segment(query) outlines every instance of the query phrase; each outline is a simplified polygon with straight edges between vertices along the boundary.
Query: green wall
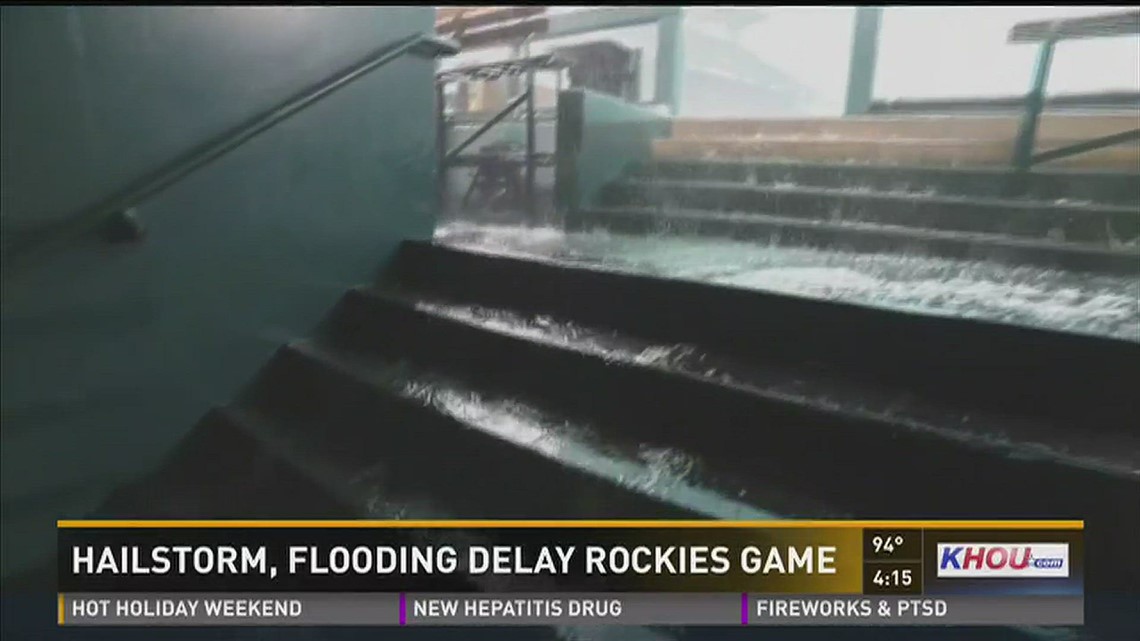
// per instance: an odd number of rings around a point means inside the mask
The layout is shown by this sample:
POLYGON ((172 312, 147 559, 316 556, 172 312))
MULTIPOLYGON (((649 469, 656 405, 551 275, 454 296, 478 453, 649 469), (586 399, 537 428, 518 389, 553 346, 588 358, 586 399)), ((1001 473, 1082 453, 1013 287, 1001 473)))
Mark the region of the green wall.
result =
POLYGON ((557 159, 555 192, 558 209, 569 214, 592 204, 605 184, 619 177, 631 165, 648 160, 652 152, 652 140, 670 135, 671 120, 648 109, 608 95, 581 89, 560 92, 558 102, 557 159))
MULTIPOLYGON (((136 246, 110 246, 84 240, 3 272, 2 318, 2 443, 3 569, 5 577, 43 560, 54 545, 54 519, 83 516, 116 485, 150 470, 212 404, 226 402, 281 343, 307 333, 348 286, 371 280, 402 238, 430 238, 435 214, 433 62, 409 57, 398 60, 289 119, 137 207, 150 235, 136 246)), ((0 211, 4 235, 67 216, 116 190, 196 144, 334 72, 390 40, 433 29, 432 7, 309 8, 303 7, 4 7, 0 11, 2 59, 2 183, 0 211)))

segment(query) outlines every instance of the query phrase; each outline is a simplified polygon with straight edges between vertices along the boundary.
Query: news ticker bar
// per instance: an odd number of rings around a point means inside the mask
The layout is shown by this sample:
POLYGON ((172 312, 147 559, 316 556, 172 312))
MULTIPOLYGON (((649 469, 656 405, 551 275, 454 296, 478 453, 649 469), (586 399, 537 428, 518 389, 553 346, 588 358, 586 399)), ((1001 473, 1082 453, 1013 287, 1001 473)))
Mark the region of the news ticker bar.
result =
POLYGON ((1078 521, 272 521, 71 521, 59 523, 59 592, 64 593, 268 592, 283 593, 405 592, 620 593, 673 592, 927 596, 992 595, 1082 595, 1084 579, 1082 523, 1078 521))
POLYGON ((892 596, 780 595, 756 595, 729 593, 565 593, 526 594, 414 593, 208 593, 124 594, 93 593, 59 595, 59 625, 78 626, 434 626, 591 625, 768 626, 943 625, 1056 626, 1084 625, 1084 598, 1077 596, 952 596, 934 599, 892 596))

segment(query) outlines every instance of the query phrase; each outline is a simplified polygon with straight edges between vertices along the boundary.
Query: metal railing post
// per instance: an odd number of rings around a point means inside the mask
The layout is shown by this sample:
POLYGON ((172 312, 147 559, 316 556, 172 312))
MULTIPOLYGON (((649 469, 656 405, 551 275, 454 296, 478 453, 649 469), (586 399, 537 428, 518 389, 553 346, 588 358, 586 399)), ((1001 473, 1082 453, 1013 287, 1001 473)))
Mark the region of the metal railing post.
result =
POLYGON ((657 34, 658 42, 656 59, 655 92, 654 101, 668 106, 672 116, 678 116, 681 102, 681 85, 684 66, 683 61, 682 24, 681 7, 677 7, 677 13, 662 17, 657 23, 657 34))
POLYGON ((536 221, 536 196, 535 192, 536 172, 536 134, 535 111, 535 74, 534 70, 528 70, 526 78, 526 148, 525 183, 527 210, 532 222, 536 221))
POLYGON ((1025 109, 1015 143, 1012 162, 1014 169, 1020 172, 1028 171, 1031 166, 1040 116, 1044 106, 1044 96, 1056 41, 1056 37, 1051 37, 1042 42, 1038 55, 1032 84, 1025 100, 1025 109))
POLYGON ((862 6, 855 9, 853 32, 844 115, 849 116, 865 114, 869 109, 872 102, 874 79, 877 62, 877 51, 883 11, 882 7, 862 6))
POLYGON ((448 200, 448 169, 446 161, 447 151, 447 122, 446 117, 445 82, 436 82, 436 127, 437 131, 436 140, 436 153, 438 201, 438 213, 444 213, 448 200))

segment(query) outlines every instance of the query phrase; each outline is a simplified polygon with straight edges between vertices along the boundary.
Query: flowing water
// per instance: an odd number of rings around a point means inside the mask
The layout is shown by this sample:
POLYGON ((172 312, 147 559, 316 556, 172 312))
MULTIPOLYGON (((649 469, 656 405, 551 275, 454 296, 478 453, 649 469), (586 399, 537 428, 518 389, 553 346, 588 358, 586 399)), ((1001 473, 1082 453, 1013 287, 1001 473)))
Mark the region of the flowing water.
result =
POLYGON ((1083 274, 1029 266, 1014 267, 989 262, 953 260, 908 254, 868 254, 717 239, 674 236, 634 236, 601 231, 567 233, 558 228, 484 224, 456 220, 439 226, 435 240, 449 245, 511 255, 550 258, 668 277, 895 309, 926 314, 973 318, 1109 337, 1140 342, 1140 265, 1137 278, 1083 274))

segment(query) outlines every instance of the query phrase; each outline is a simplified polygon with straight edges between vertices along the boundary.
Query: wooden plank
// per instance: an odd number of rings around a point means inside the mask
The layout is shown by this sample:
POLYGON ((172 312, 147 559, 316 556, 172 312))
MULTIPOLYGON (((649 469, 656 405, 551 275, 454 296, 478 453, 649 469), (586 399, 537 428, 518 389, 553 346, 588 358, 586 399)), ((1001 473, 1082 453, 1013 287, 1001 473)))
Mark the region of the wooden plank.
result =
POLYGON ((437 27, 442 24, 466 18, 478 18, 484 16, 497 14, 510 7, 466 6, 458 6, 456 7, 443 7, 437 8, 436 17, 436 23, 437 27))
POLYGON ((538 35, 546 33, 549 27, 549 22, 545 15, 527 19, 470 31, 459 34, 457 39, 463 48, 486 47, 519 42, 531 35, 538 35))
POLYGON ((441 19, 437 13, 436 32, 442 34, 481 28, 500 23, 532 17, 545 13, 546 6, 518 6, 514 7, 469 7, 464 11, 452 12, 447 18, 441 19))
POLYGON ((1027 22, 1015 25, 1010 32, 1008 41, 1012 43, 1028 43, 1041 42, 1050 38, 1064 40, 1129 35, 1140 35, 1140 10, 1125 11, 1078 18, 1027 22))
POLYGON ((452 7, 436 7, 436 17, 435 21, 437 25, 452 19, 464 12, 484 8, 482 7, 469 7, 456 6, 452 7))
MULTIPOLYGON (((793 136, 816 137, 826 136, 848 138, 919 138, 923 139, 956 138, 1012 140, 1016 134, 1019 120, 1017 116, 933 116, 887 116, 831 119, 677 119, 673 126, 673 137, 689 139, 731 137, 786 137, 793 136)), ((1045 138, 1078 140, 1100 137, 1135 128, 1140 118, 1140 112, 1087 115, 1065 114, 1047 114, 1041 118, 1039 126, 1040 135, 1045 138)))
POLYGON ((623 7, 603 7, 586 9, 549 16, 551 22, 547 37, 563 37, 602 30, 656 23, 664 18, 679 17, 682 7, 676 6, 625 6, 623 7))
MULTIPOLYGON (((1012 150, 1012 140, 918 140, 896 141, 841 139, 766 139, 762 140, 716 139, 693 140, 672 139, 653 142, 653 157, 660 159, 748 159, 838 163, 848 162, 900 166, 1006 166, 1012 150)), ((1140 171, 1140 145, 1124 145, 1103 149, 1045 164, 1041 167, 1074 167, 1140 171)), ((1065 144, 1054 140, 1040 140, 1039 148, 1049 149, 1065 144)))

